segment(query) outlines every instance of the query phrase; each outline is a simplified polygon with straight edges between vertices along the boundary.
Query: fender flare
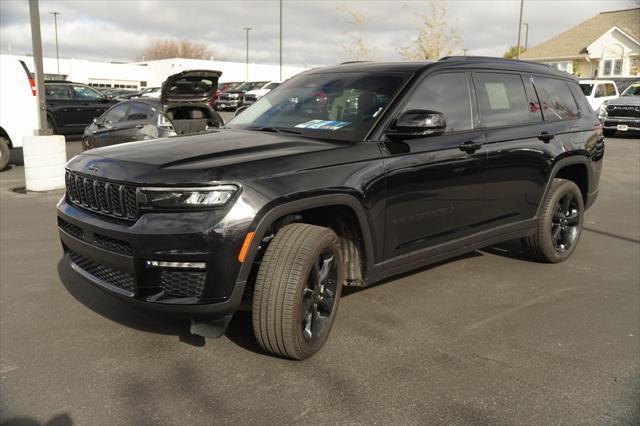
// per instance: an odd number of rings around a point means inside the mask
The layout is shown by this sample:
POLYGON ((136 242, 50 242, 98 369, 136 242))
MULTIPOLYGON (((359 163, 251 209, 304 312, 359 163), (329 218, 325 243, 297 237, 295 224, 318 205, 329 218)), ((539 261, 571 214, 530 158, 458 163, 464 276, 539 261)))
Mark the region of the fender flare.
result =
POLYGON ((314 196, 280 204, 269 209, 260 219, 254 230, 254 236, 244 261, 241 266, 236 283, 245 283, 249 276, 258 248, 268 229, 276 220, 288 214, 319 207, 342 206, 350 208, 354 213, 358 222, 363 241, 365 256, 365 272, 369 272, 374 261, 373 252, 373 243, 371 235, 371 231, 364 208, 361 204, 354 196, 346 194, 329 194, 325 195, 314 196))
MULTIPOLYGON (((561 158, 555 162, 549 174, 542 197, 539 203, 536 213, 536 218, 539 217, 543 202, 546 197, 551 186, 552 181, 554 180, 560 170, 565 167, 579 164, 585 166, 587 170, 587 195, 589 195, 589 190, 591 187, 591 174, 589 173, 590 159, 584 155, 576 154, 561 158)), ((586 205, 587 200, 584 200, 586 205)))

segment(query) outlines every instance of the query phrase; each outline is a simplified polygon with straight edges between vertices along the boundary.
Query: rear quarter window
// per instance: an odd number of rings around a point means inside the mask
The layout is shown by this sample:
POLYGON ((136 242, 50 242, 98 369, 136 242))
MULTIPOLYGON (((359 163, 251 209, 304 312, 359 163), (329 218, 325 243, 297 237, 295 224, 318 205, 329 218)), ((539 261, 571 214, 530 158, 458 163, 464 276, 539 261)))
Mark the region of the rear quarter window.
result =
POLYGON ((488 73, 480 72, 474 74, 474 78, 478 99, 482 127, 494 127, 526 123, 532 120, 534 116, 530 114, 530 105, 521 76, 518 74, 496 73, 488 73))
POLYGON ((543 116, 546 121, 553 121, 578 118, 579 114, 579 110, 567 83, 563 80, 545 77, 535 77, 533 82, 542 106, 543 116))
POLYGON ((575 83, 567 83, 578 105, 580 111, 584 113, 592 113, 593 111, 587 99, 584 95, 579 85, 575 83))

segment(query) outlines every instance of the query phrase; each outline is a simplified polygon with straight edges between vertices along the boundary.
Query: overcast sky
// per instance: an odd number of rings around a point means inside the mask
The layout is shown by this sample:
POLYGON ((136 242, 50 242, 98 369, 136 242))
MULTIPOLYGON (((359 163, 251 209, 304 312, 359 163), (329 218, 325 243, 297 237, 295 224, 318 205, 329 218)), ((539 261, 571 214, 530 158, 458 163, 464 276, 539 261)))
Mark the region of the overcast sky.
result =
MULTIPOLYGON (((250 46, 252 62, 278 63, 279 9, 277 0, 248 1, 92 0, 40 0, 43 45, 45 56, 55 57, 54 29, 52 11, 60 12, 58 24, 60 57, 106 60, 137 60, 146 45, 152 39, 178 38, 204 42, 213 50, 216 60, 245 61, 245 40, 243 27, 252 27, 250 46)), ((415 38, 419 24, 414 12, 430 13, 429 1, 366 1, 305 1, 284 0, 284 64, 315 65, 337 63, 348 59, 342 48, 351 29, 348 16, 337 8, 341 3, 366 16, 366 39, 376 52, 377 60, 400 60, 397 48, 408 44, 415 38)), ((470 49, 468 54, 501 56, 511 45, 516 45, 519 0, 489 1, 441 0, 446 6, 462 37, 459 49, 470 49)), ((633 0, 524 0, 524 21, 529 24, 529 47, 603 11, 633 8, 633 0)), ((0 51, 24 54, 32 52, 27 0, 0 0, 0 51)))

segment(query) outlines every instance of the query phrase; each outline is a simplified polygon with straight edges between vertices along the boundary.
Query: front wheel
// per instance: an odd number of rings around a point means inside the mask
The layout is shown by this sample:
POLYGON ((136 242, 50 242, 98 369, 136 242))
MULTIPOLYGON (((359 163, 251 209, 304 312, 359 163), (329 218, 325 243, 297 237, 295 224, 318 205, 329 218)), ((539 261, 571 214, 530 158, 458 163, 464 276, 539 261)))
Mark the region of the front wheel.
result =
POLYGON ((10 156, 10 150, 7 139, 5 138, 0 137, 0 171, 5 169, 9 162, 10 156))
POLYGON ((530 255, 536 259, 546 262, 555 263, 561 262, 569 258, 577 246, 581 233, 583 223, 584 205, 581 191, 574 182, 562 179, 554 179, 549 190, 544 199, 539 219, 537 232, 523 240, 525 246, 530 255))
POLYGON ((262 348, 266 351, 279 356, 301 360, 309 357, 319 350, 326 341, 335 318, 345 276, 345 271, 339 239, 333 231, 327 228, 313 225, 296 223, 285 226, 278 232, 269 245, 262 260, 256 279, 253 301, 252 319, 255 337, 262 348))

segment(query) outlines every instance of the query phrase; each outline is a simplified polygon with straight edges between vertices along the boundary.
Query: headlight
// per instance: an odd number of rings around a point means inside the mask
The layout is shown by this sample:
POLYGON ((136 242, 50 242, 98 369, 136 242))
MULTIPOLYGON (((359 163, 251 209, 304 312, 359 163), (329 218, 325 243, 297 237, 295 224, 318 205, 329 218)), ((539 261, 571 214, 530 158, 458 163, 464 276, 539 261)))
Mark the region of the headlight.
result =
POLYGON ((224 205, 235 193, 239 188, 234 185, 217 185, 219 186, 187 188, 164 188, 160 187, 154 188, 140 188, 140 194, 142 203, 147 206, 162 209, 205 208, 220 206, 224 205))
POLYGON ((608 115, 607 112, 607 103, 606 101, 601 104, 601 105, 598 112, 599 117, 605 117, 608 115))

